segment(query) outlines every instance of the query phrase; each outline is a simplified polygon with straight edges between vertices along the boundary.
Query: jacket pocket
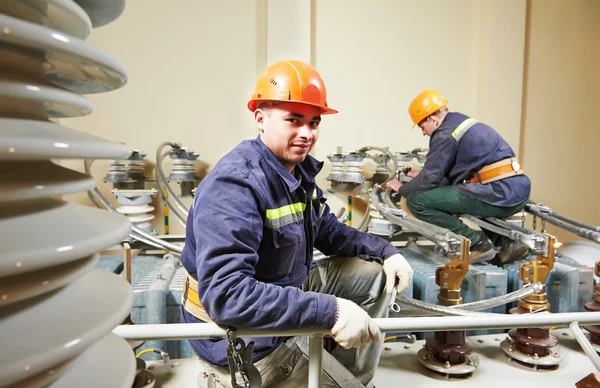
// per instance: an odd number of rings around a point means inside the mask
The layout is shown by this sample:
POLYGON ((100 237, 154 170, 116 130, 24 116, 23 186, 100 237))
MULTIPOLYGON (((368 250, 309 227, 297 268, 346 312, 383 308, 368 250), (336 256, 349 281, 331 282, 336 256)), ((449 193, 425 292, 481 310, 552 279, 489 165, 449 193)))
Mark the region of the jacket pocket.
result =
POLYGON ((304 241, 304 234, 305 234, 303 222, 296 222, 277 228, 273 229, 273 243, 276 248, 281 248, 293 245, 300 243, 304 241))

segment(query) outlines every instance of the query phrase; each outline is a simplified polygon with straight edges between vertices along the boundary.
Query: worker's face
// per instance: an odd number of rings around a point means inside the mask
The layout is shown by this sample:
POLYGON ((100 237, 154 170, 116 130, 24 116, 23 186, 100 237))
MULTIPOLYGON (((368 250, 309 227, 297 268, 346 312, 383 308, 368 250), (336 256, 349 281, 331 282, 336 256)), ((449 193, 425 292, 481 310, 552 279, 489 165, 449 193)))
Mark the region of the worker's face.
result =
POLYGON ((263 109, 259 108, 255 112, 255 122, 259 130, 262 141, 282 163, 287 170, 291 171, 295 166, 303 161, 316 143, 319 135, 319 126, 321 119, 321 109, 312 106, 298 103, 282 103, 269 108, 263 109))
POLYGON ((430 116, 425 119, 421 121, 418 125, 422 131, 423 136, 428 136, 430 137, 433 133, 439 126, 441 122, 437 117, 433 116, 430 116))

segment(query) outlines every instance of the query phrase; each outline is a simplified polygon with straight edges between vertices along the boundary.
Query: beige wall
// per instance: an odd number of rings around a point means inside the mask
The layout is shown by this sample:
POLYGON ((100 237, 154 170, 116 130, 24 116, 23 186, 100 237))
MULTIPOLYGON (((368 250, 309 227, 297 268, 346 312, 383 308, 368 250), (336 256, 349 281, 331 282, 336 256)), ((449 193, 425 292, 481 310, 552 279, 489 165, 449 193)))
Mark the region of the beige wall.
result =
MULTIPOLYGON (((598 71, 600 32, 600 2, 593 0, 562 1, 558 0, 531 0, 529 4, 528 21, 527 57, 522 142, 522 151, 525 167, 533 182, 532 200, 541 201, 562 213, 583 221, 600 225, 600 206, 597 195, 600 185, 596 179, 599 162, 600 133, 595 118, 600 98, 600 75, 598 71)), ((570 234, 551 227, 551 230, 561 240, 566 241, 575 238, 570 234)))
MULTIPOLYGON (((254 136, 255 132, 249 120, 248 111, 243 109, 258 72, 257 61, 259 48, 257 36, 257 5, 255 1, 189 1, 173 3, 155 0, 129 0, 122 16, 113 23, 92 32, 89 42, 112 54, 124 64, 129 76, 127 85, 119 91, 89 96, 95 110, 89 117, 61 120, 62 124, 112 140, 126 143, 131 148, 140 149, 148 153, 147 159, 153 164, 157 147, 164 141, 178 141, 199 153, 202 161, 212 164, 243 139, 254 136)), ((99 180, 106 175, 109 161, 96 161, 92 173, 99 180)), ((156 229, 162 234, 162 207, 157 199, 155 203, 156 229)), ((171 233, 182 233, 182 229, 171 216, 171 233)), ((99 185, 109 198, 111 185, 100 182, 99 185)), ((78 195, 70 200, 87 202, 85 195, 78 195)), ((153 170, 149 168, 148 173, 153 175, 153 170)), ((164 168, 170 168, 167 161, 164 168)))
MULTIPOLYGON (((148 152, 148 159, 153 163, 156 147, 164 140, 179 141, 199 152, 202 161, 211 165, 241 140, 256 136, 246 104, 256 78, 267 65, 281 58, 296 58, 314 63, 327 83, 330 105, 340 110, 340 114, 324 118, 320 140, 313 154, 322 161, 340 145, 349 150, 365 145, 390 146, 394 151, 427 146, 429 140, 411 128, 406 106, 415 95, 425 88, 438 88, 450 101, 450 109, 464 112, 494 126, 525 159, 526 168, 534 180, 534 196, 574 216, 599 224, 597 205, 595 217, 581 205, 595 183, 583 182, 583 170, 563 167, 543 151, 549 147, 578 160, 588 159, 597 134, 583 129, 590 125, 591 103, 575 115, 581 92, 593 97, 597 91, 590 87, 594 63, 597 50, 584 46, 586 29, 598 34, 592 13, 598 16, 598 3, 590 0, 552 1, 534 0, 528 10, 527 0, 378 0, 368 3, 358 0, 245 0, 177 2, 177 8, 156 0, 129 0, 124 15, 113 24, 92 32, 91 42, 118 57, 129 71, 129 83, 120 91, 90 97, 95 109, 90 117, 60 121, 62 123, 148 152), (578 178, 578 202, 570 202, 572 190, 551 187, 556 178, 569 172, 578 178), (576 19, 580 21, 559 28, 553 20, 554 13, 562 20, 576 19), (542 165, 550 161, 557 170, 544 174, 542 165), (526 34, 526 17, 532 32, 526 34), (568 118, 578 116, 576 124, 568 118), (522 102, 527 108, 523 117, 522 102)), ((93 172, 98 180, 106 173, 107 162, 98 163, 93 172)), ((345 204, 345 198, 330 198, 334 211, 345 204)), ((162 233, 162 206, 157 206, 157 230, 162 233)), ((321 186, 326 186, 326 170, 320 177, 321 186)), ((172 227, 172 233, 182 233, 182 228, 172 227)), ((99 183, 106 193, 110 186, 99 183)))

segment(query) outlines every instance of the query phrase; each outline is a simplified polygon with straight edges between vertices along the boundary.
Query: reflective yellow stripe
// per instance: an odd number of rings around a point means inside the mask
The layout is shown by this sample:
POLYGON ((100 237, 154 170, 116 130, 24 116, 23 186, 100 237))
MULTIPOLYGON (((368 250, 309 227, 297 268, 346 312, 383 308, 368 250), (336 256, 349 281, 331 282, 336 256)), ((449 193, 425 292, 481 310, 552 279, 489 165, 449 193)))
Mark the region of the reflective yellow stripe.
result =
POLYGON ((306 204, 299 202, 292 204, 283 206, 279 208, 275 209, 266 209, 266 218, 269 220, 275 220, 285 216, 294 214, 301 213, 305 210, 306 204))
POLYGON ((458 140, 462 136, 462 132, 466 130, 478 122, 478 121, 472 118, 470 118, 465 120, 453 131, 452 136, 456 139, 458 140))
POLYGON ((312 198, 315 199, 317 196, 317 189, 315 188, 313 192, 312 198))

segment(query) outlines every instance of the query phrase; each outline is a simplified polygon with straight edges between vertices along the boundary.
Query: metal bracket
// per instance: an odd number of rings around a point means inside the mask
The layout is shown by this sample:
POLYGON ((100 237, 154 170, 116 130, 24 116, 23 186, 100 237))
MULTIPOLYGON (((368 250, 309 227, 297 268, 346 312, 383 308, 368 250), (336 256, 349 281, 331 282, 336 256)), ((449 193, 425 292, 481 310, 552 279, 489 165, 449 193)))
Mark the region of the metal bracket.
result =
POLYGON ((252 364, 252 355, 254 342, 250 342, 247 347, 245 343, 242 339, 236 337, 235 328, 231 328, 227 330, 227 338, 228 342, 227 353, 228 364, 232 385, 233 388, 262 388, 262 378, 256 366, 252 364), (238 385, 236 377, 236 373, 240 374, 242 381, 242 385, 238 385))

